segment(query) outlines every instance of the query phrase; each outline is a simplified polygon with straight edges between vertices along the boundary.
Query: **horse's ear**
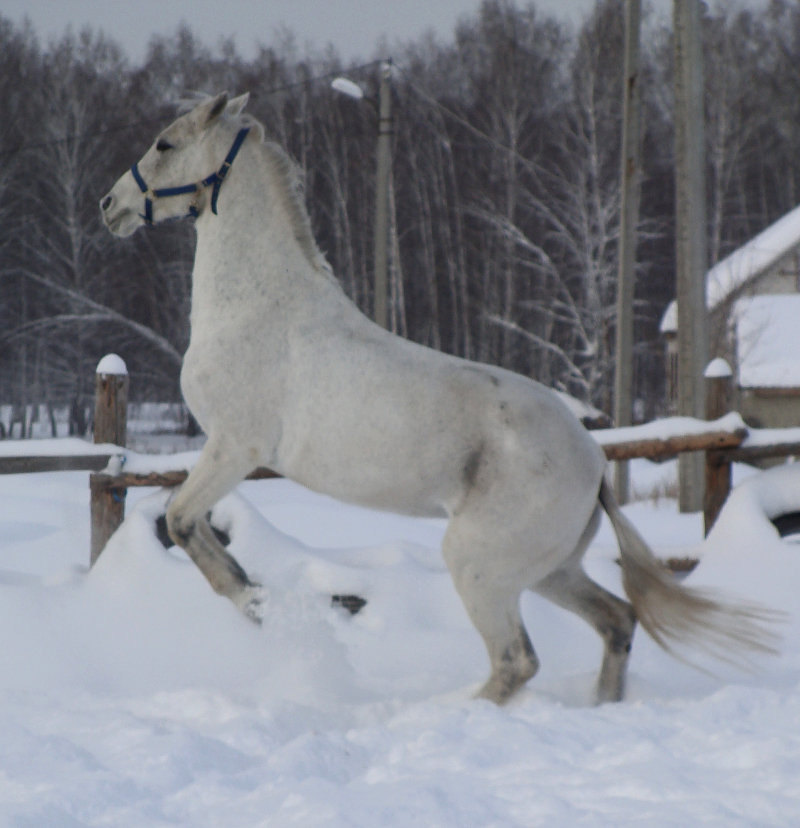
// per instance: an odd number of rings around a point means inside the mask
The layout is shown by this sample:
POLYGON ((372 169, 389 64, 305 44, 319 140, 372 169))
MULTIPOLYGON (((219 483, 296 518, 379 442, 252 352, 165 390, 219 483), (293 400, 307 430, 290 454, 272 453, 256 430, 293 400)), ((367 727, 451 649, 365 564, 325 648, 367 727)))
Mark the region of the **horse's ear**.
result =
POLYGON ((227 115, 231 117, 235 117, 239 116, 245 107, 249 99, 249 91, 228 101, 227 105, 225 109, 227 115))
POLYGON ((200 128, 206 128, 222 114, 226 107, 229 97, 227 92, 223 92, 218 95, 201 104, 195 111, 197 119, 197 123, 200 128))

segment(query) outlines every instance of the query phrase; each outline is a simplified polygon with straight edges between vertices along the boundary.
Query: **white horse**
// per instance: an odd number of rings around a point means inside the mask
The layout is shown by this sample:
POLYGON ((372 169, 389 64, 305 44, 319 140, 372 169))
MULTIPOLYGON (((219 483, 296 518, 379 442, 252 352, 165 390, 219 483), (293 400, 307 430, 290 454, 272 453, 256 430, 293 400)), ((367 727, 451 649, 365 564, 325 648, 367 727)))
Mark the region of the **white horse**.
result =
POLYGON ((248 96, 231 99, 225 93, 205 100, 162 131, 142 159, 123 175, 101 202, 102 217, 112 233, 126 237, 142 225, 191 214, 196 220, 197 239, 191 310, 191 338, 180 377, 186 401, 209 438, 194 468, 167 508, 169 533, 199 567, 215 590, 256 618, 260 590, 214 536, 205 517, 212 505, 259 465, 342 500, 412 515, 449 517, 442 553, 464 604, 488 651, 492 673, 479 694, 501 704, 537 672, 538 662, 519 613, 520 592, 528 588, 585 619, 601 636, 605 649, 596 693, 599 701, 621 699, 636 618, 663 647, 695 637, 726 657, 742 649, 770 650, 770 638, 758 609, 733 605, 681 587, 661 568, 639 534, 621 512, 605 479, 606 460, 600 447, 554 392, 531 380, 502 369, 447 356, 392 335, 364 317, 343 292, 314 241, 294 166, 279 145, 265 140, 262 125, 242 114, 248 96), (580 562, 598 524, 601 506, 607 512, 618 537, 627 603, 587 577, 580 562))

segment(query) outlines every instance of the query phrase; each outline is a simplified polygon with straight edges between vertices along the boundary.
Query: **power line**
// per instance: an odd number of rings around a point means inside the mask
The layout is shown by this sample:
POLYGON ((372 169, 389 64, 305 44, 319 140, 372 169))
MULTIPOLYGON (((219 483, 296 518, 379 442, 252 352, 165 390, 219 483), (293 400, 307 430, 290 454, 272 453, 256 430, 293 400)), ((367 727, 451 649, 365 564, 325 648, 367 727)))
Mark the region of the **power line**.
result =
POLYGON ((361 65, 350 68, 346 70, 335 70, 300 81, 296 81, 285 85, 268 90, 264 93, 266 96, 286 92, 301 86, 307 86, 319 81, 328 80, 346 74, 357 73, 381 64, 385 62, 385 59, 377 59, 361 65))
MULTIPOLYGON (((72 134, 61 138, 32 143, 24 143, 10 148, 0 149, 0 158, 6 158, 25 151, 31 151, 64 144, 75 140, 80 141, 125 131, 139 126, 162 123, 163 119, 150 118, 136 121, 127 124, 90 132, 72 134)), ((318 82, 331 79, 342 74, 342 70, 334 70, 325 73, 270 89, 260 94, 268 96, 281 94, 303 86, 309 86, 318 82)), ((347 73, 358 73, 381 63, 383 60, 375 60, 347 69, 347 73)))
POLYGON ((446 116, 459 124, 467 131, 492 147, 505 153, 510 153, 518 162, 532 173, 537 175, 542 172, 541 168, 534 162, 498 139, 488 134, 472 123, 464 116, 439 101, 430 93, 409 77, 408 73, 399 64, 395 64, 405 76, 407 84, 417 95, 446 116))

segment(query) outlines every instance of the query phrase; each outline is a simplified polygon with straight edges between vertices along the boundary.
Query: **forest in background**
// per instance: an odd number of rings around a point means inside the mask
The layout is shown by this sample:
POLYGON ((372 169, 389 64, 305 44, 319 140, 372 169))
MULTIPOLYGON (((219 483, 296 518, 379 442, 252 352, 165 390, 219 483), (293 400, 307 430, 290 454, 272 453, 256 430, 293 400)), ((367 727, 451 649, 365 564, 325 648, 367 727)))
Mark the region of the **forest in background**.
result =
MULTIPOLYGON (((171 223, 116 240, 101 225, 97 201, 175 116, 177 102, 191 91, 250 93, 248 109, 288 149, 301 169, 314 233, 347 293, 371 315, 376 116, 368 101, 351 100, 330 88, 334 76, 348 76, 375 97, 384 47, 368 64, 348 65, 332 50, 308 55, 290 35, 262 46, 254 60, 242 59, 233 43, 202 44, 188 27, 151 40, 144 62, 132 66, 114 40, 88 29, 44 45, 26 28, 0 16, 0 404, 89 405, 97 359, 113 350, 128 363, 133 400, 179 400, 178 373, 189 333, 188 313, 194 232, 189 222, 171 223)), ((578 31, 511 0, 486 0, 475 15, 462 20, 448 41, 425 37, 392 50, 393 137, 390 278, 390 326, 403 335, 440 350, 511 368, 611 412, 613 383, 621 125, 624 0, 601 0, 578 31)), ((765 12, 707 13, 704 20, 709 265, 797 205, 800 182, 800 5, 790 0, 773 0, 765 12)), ((657 322, 675 292, 672 45, 670 28, 645 16, 642 47, 643 171, 636 293, 634 391, 642 416, 664 412, 663 349, 657 322)))

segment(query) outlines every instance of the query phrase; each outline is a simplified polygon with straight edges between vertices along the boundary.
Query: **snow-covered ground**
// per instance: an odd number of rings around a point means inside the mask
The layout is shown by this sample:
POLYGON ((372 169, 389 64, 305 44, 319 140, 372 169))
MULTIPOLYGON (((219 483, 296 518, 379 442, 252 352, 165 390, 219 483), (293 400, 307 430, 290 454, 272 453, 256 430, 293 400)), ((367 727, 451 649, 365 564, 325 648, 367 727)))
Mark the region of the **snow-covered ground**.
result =
MULTIPOLYGON (((89 573, 87 473, 0 476, 0 825, 5 826, 523 826, 795 826, 800 824, 800 620, 786 622, 782 656, 760 660, 749 675, 715 664, 713 675, 700 672, 664 654, 640 632, 635 641, 627 700, 618 705, 591 706, 600 642, 579 620, 531 596, 524 598, 525 620, 543 664, 541 672, 506 709, 469 698, 487 673, 486 657, 447 576, 438 548, 444 522, 405 519, 344 506, 281 480, 247 482, 217 508, 214 520, 231 531, 233 553, 270 592, 263 627, 257 628, 213 592, 184 556, 159 545, 151 527, 166 495, 150 490, 129 493, 128 519, 89 573), (357 616, 330 605, 331 594, 359 594, 370 602, 357 616)), ((703 543, 700 516, 681 516, 668 498, 634 504, 626 511, 661 555, 702 558, 690 580, 791 612, 800 591, 800 545, 781 540, 763 514, 800 503, 800 464, 742 482, 709 539, 703 543)), ((592 576, 618 591, 615 541, 604 523, 586 561, 592 576)), ((667 491, 672 465, 632 464, 635 487, 667 491)))

